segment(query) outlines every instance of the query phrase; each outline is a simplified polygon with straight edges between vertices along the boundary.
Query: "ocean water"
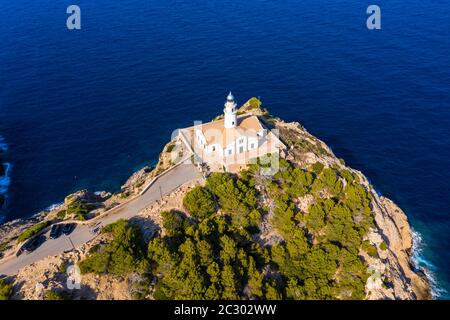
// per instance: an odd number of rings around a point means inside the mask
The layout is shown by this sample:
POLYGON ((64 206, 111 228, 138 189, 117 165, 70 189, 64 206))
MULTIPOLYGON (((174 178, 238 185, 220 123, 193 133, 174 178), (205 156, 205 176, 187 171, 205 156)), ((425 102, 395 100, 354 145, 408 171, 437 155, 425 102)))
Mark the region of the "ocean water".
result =
POLYGON ((61 200, 70 192, 83 188, 115 191, 136 170, 147 164, 155 163, 161 148, 169 138, 173 129, 191 125, 193 120, 208 120, 220 113, 227 93, 231 89, 241 104, 253 96, 259 96, 272 113, 290 121, 300 121, 308 130, 328 143, 339 157, 344 158, 349 165, 364 172, 382 194, 394 200, 407 214, 416 232, 416 261, 427 268, 434 278, 436 296, 449 299, 450 285, 450 169, 450 5, 444 0, 376 1, 382 12, 382 30, 372 32, 366 28, 366 9, 372 2, 350 1, 245 0, 199 1, 164 0, 142 1, 135 0, 111 1, 102 0, 50 1, 0 0, 0 143, 7 151, 3 160, 9 163, 9 178, 1 180, 0 192, 7 193, 7 206, 1 214, 7 220, 29 216, 61 200), (75 3, 81 7, 81 31, 66 30, 66 7, 75 3))

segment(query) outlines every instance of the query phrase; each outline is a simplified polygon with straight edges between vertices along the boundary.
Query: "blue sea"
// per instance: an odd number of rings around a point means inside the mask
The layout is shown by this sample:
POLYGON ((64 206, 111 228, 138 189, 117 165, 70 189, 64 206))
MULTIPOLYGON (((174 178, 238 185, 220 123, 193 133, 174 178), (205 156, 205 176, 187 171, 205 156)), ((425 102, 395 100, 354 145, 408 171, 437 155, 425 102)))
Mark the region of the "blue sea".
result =
POLYGON ((0 179, 0 192, 7 194, 7 204, 1 215, 4 221, 30 216, 62 200, 69 193, 82 188, 116 191, 135 170, 156 162, 161 148, 168 140, 174 128, 189 126, 193 120, 208 120, 221 112, 226 95, 231 89, 240 104, 253 96, 260 97, 270 112, 288 121, 299 121, 312 133, 325 141, 351 166, 364 172, 379 192, 395 201, 407 214, 416 234, 416 260, 433 275, 436 298, 450 298, 450 4, 443 0, 338 1, 324 0, 228 0, 216 1, 154 0, 90 1, 86 0, 50 1, 0 0, 0 148, 5 150, 3 159, 8 165, 8 177, 0 179), (69 31, 66 27, 66 8, 75 3, 81 8, 81 30, 69 31), (367 7, 375 3, 381 7, 381 30, 366 29, 367 7))

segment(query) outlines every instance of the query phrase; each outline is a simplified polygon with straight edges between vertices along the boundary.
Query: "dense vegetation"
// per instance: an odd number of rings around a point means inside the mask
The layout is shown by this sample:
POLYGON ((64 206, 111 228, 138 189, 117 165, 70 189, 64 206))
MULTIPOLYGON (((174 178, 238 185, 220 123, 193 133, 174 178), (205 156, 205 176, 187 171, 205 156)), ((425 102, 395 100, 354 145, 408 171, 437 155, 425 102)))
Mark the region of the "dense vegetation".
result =
POLYGON ((194 188, 194 189, 187 193, 183 200, 183 204, 187 211, 191 213, 195 217, 201 220, 207 218, 215 212, 215 202, 212 193, 206 189, 198 186, 194 188))
POLYGON ((114 239, 106 245, 93 247, 91 251, 91 255, 81 262, 79 265, 81 273, 95 272, 100 274, 107 273, 118 275, 125 275, 133 271, 145 271, 147 267, 147 262, 145 256, 145 252, 139 228, 125 220, 120 220, 103 228, 102 232, 111 234, 114 239))
POLYGON ((4 279, 0 279, 0 300, 7 300, 9 299, 11 295, 13 290, 13 286, 5 281, 4 279))
POLYGON ((372 256, 377 256, 376 248, 363 239, 373 224, 371 213, 371 196, 359 182, 358 176, 347 170, 340 170, 336 167, 328 168, 317 162, 306 171, 280 159, 280 170, 275 176, 261 176, 260 172, 263 161, 258 161, 238 176, 221 173, 213 173, 207 178, 205 187, 197 187, 186 194, 183 203, 187 213, 174 210, 161 213, 163 220, 163 236, 152 239, 145 254, 138 228, 125 221, 120 221, 105 228, 104 232, 110 232, 115 237, 106 245, 96 249, 80 266, 82 272, 110 273, 122 275, 132 272, 139 272, 148 278, 139 285, 153 288, 153 298, 158 299, 238 299, 245 298, 268 299, 361 299, 365 297, 364 287, 368 276, 366 263, 359 257, 361 249, 372 256), (270 228, 269 232, 276 234, 279 240, 269 245, 260 238, 262 222, 270 228), (311 198, 307 210, 300 210, 299 202, 306 197, 311 198))
POLYGON ((246 110, 251 110, 260 108, 262 103, 258 98, 254 97, 252 97, 252 98, 248 100, 248 108, 247 106, 246 110))
POLYGON ((37 223, 39 224, 34 225, 26 230, 20 235, 19 236, 17 240, 19 243, 24 241, 28 239, 37 234, 50 225, 50 222, 48 221, 44 221, 46 222, 37 223))

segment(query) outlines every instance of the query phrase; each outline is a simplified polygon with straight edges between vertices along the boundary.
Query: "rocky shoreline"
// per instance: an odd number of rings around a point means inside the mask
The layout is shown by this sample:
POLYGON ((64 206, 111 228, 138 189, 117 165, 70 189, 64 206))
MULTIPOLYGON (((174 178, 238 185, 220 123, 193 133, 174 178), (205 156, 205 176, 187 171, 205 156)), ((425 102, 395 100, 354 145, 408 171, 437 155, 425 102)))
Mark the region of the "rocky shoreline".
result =
MULTIPOLYGON (((367 236, 367 240, 377 248, 377 255, 371 256, 361 251, 362 257, 368 265, 371 273, 366 285, 367 299, 375 300, 382 299, 431 299, 432 295, 429 282, 423 271, 414 266, 411 258, 413 246, 413 238, 412 231, 405 214, 393 201, 385 197, 378 195, 367 179, 361 172, 348 167, 342 159, 338 159, 326 144, 312 135, 297 122, 287 123, 278 118, 271 117, 266 110, 258 108, 249 108, 251 103, 247 102, 240 108, 240 112, 245 112, 265 117, 268 125, 278 130, 282 140, 290 148, 287 160, 300 167, 306 167, 320 161, 325 167, 335 167, 348 170, 357 175, 362 183, 371 194, 373 201, 372 213, 375 221, 375 226, 367 236)), ((20 219, 8 222, 0 226, 0 238, 3 243, 5 238, 13 241, 19 234, 32 225, 42 221, 58 219, 58 214, 63 210, 68 211, 71 203, 80 199, 90 204, 96 203, 97 207, 94 211, 94 215, 100 213, 121 203, 131 196, 138 194, 145 184, 153 177, 171 165, 167 150, 170 142, 163 149, 157 166, 153 170, 149 167, 144 168, 132 175, 119 192, 113 195, 105 194, 94 199, 93 193, 82 191, 66 197, 64 205, 52 211, 47 211, 27 219, 20 219)), ((51 257, 25 268, 19 272, 19 279, 26 279, 30 273, 36 273, 37 266, 42 271, 51 268, 54 275, 60 277, 58 271, 58 264, 62 261, 77 261, 86 254, 89 248, 97 242, 102 240, 96 238, 79 250, 55 257, 51 257)), ((190 188, 185 186, 176 190, 162 201, 144 210, 143 217, 150 219, 155 225, 159 225, 158 209, 172 198, 179 202, 183 194, 190 188)), ((103 276, 88 280, 90 284, 105 289, 103 276)), ((29 287, 27 293, 23 292, 15 298, 33 299, 38 297, 29 287)), ((109 279, 116 288, 125 288, 124 279, 109 279)), ((119 292, 116 296, 106 295, 100 297, 105 299, 118 298, 129 298, 129 295, 119 292)), ((50 276, 38 281, 57 281, 50 276)), ((171 206, 176 207, 176 203, 171 206)))

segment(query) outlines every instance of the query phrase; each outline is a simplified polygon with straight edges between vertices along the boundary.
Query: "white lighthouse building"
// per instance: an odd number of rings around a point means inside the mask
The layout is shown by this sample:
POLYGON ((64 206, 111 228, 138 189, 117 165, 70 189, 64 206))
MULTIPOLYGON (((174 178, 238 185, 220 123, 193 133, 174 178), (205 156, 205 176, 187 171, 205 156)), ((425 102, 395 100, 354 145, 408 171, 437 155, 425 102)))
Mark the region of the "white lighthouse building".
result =
POLYGON ((234 101, 234 97, 231 92, 230 92, 224 105, 224 127, 227 129, 236 127, 236 122, 237 124, 236 117, 237 113, 236 104, 234 101))
POLYGON ((223 170, 231 172, 237 172, 246 167, 250 160, 268 154, 278 153, 287 148, 270 129, 269 131, 256 114, 242 112, 238 117, 237 105, 234 100, 234 97, 230 91, 227 97, 223 110, 224 114, 222 119, 206 123, 202 123, 198 125, 180 130, 179 135, 188 147, 202 163, 206 163, 210 167, 211 171, 218 171, 223 170))

